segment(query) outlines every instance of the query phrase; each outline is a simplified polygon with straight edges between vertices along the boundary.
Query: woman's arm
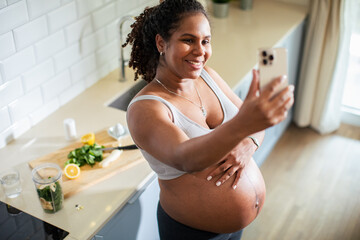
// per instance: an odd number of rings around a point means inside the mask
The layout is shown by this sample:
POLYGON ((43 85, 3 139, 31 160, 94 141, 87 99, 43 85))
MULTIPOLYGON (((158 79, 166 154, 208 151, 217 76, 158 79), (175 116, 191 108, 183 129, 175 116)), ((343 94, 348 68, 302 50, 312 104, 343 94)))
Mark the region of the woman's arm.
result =
MULTIPOLYGON (((211 68, 205 65, 205 69, 227 97, 240 109, 242 105, 243 101, 235 94, 229 86, 221 77, 216 71, 211 68)), ((255 137, 259 142, 259 146, 262 143, 265 135, 265 131, 260 131, 260 132, 252 134, 251 136, 255 137)), ((250 144, 255 144, 251 141, 252 140, 247 138, 243 140, 247 142, 250 144)))
POLYGON ((170 113, 166 106, 159 102, 152 100, 145 100, 140 103, 136 102, 129 107, 127 115, 128 125, 132 136, 136 144, 156 158, 161 161, 180 170, 188 172, 200 171, 218 162, 238 144, 243 139, 268 127, 276 124, 284 119, 284 113, 291 106, 293 101, 292 94, 289 90, 284 90, 278 95, 274 97, 275 93, 280 86, 280 79, 275 80, 263 92, 261 96, 257 96, 258 86, 258 76, 254 72, 254 77, 247 97, 243 103, 238 114, 232 119, 214 129, 211 133, 198 137, 190 139, 172 122, 172 118, 170 113))
MULTIPOLYGON (((235 190, 242 171, 242 170, 250 160, 255 152, 258 148, 258 146, 254 144, 253 140, 249 138, 245 138, 233 149, 222 159, 221 164, 208 175, 207 179, 210 180, 215 177, 219 178, 215 181, 217 186, 219 186, 229 179, 232 175, 237 174, 232 186, 235 190)), ((242 100, 237 96, 225 82, 218 73, 211 68, 206 66, 205 69, 217 84, 226 96, 240 109, 242 104, 242 100)), ((258 140, 258 144, 261 145, 265 135, 265 131, 260 131, 260 132, 250 135, 258 140)))

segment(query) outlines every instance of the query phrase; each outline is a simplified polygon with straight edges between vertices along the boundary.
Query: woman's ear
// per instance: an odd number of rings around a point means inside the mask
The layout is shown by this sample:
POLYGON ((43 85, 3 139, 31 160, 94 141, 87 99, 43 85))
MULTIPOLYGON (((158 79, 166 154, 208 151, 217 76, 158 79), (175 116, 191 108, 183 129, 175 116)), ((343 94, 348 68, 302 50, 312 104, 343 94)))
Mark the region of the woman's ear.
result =
POLYGON ((159 53, 163 53, 165 50, 165 42, 163 38, 158 34, 157 34, 155 38, 157 48, 159 52, 159 53))

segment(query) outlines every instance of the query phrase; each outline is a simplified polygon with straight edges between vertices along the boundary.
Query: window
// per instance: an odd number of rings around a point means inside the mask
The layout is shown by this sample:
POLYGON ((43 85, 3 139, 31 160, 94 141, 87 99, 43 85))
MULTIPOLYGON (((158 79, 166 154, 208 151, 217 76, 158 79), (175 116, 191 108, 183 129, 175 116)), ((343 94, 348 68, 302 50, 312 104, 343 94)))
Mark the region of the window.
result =
POLYGON ((360 126, 360 44, 359 46, 360 40, 360 21, 357 21, 358 23, 355 29, 352 33, 350 42, 349 55, 349 63, 346 77, 346 81, 344 91, 342 103, 343 107, 342 121, 349 124, 360 126))

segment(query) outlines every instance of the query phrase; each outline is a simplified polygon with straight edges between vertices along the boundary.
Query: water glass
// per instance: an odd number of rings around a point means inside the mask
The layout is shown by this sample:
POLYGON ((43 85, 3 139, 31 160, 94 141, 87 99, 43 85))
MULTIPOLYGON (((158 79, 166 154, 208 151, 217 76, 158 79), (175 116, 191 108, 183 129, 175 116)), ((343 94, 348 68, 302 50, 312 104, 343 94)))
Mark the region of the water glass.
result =
POLYGON ((0 173, 0 178, 1 184, 5 194, 8 198, 14 198, 20 195, 20 194, 22 190, 19 172, 15 169, 11 168, 12 169, 9 169, 0 173))
POLYGON ((36 190, 42 207, 45 212, 50 213, 54 213, 60 210, 63 206, 64 196, 62 190, 62 170, 57 164, 49 163, 39 165, 32 170, 32 178, 35 184, 36 190))

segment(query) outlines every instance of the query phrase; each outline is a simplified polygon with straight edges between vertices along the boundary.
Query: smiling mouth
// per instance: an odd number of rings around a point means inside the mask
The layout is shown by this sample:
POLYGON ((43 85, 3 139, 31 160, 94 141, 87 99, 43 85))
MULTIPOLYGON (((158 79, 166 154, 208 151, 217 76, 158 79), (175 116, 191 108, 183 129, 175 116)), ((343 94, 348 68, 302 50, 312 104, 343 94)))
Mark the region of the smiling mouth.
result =
POLYGON ((186 61, 196 66, 201 66, 202 62, 196 62, 188 60, 186 61))

